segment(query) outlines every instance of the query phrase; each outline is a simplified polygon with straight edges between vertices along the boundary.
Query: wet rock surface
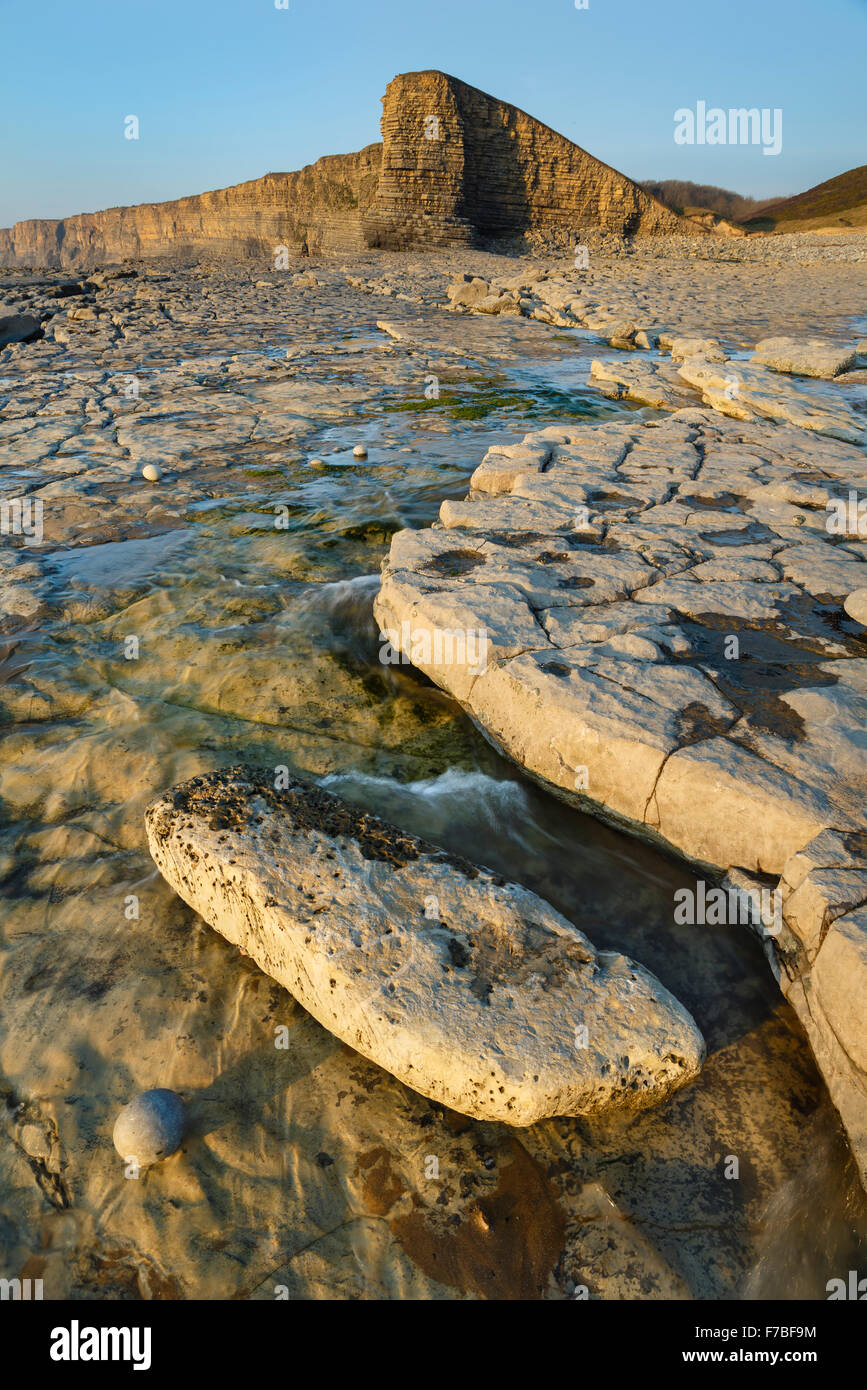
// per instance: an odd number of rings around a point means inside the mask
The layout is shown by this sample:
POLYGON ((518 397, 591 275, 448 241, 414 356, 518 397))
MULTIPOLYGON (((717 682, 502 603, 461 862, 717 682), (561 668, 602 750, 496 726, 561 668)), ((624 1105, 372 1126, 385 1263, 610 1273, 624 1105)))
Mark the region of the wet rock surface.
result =
MULTIPOLYGON (((522 314, 454 314, 445 287, 463 275, 492 281, 560 276, 563 260, 472 253, 289 263, 107 265, 62 294, 69 273, 11 272, 1 277, 5 309, 39 318, 45 336, 0 350, 0 484, 10 526, 2 533, 0 739, 0 1090, 0 1245, 2 1273, 44 1278, 46 1298, 413 1297, 641 1298, 824 1297, 827 1279, 861 1264, 862 1202, 842 1131, 796 1014, 768 972, 762 946, 742 928, 679 926, 671 917, 674 892, 696 884, 689 866, 549 796, 494 750, 451 697, 404 665, 383 665, 371 608, 393 532, 429 528, 444 500, 463 508, 469 479, 484 460, 490 504, 519 505, 541 539, 521 583, 566 624, 593 571, 556 558, 574 548, 536 525, 539 498, 511 499, 512 480, 548 460, 549 443, 523 445, 529 431, 668 418, 605 396, 589 384, 590 361, 650 357, 522 314), (145 842, 144 810, 165 788, 245 761, 315 780, 362 807, 543 897, 595 945, 641 963, 690 1011, 708 1044, 701 1074, 655 1110, 543 1120, 524 1129, 468 1118, 420 1095, 340 1041, 201 920, 156 873, 145 842), (110 1136, 131 1095, 167 1087, 184 1097, 190 1124, 179 1153, 129 1179, 110 1136), (149 462, 164 472, 158 485, 140 477, 149 462), (740 1179, 727 1178, 728 1156, 740 1156, 740 1179)), ((856 239, 774 238, 736 253, 712 237, 634 248, 587 234, 591 264, 567 285, 642 332, 717 338, 729 354, 780 332, 848 342, 850 314, 865 311, 856 239)), ((733 610, 784 611, 789 588, 858 586, 859 576, 819 562, 796 517, 840 444, 797 431, 813 459, 792 496, 766 497, 761 515, 734 532, 722 513, 757 447, 721 457, 720 491, 699 506, 716 549, 698 560, 733 610), (793 517, 787 576, 767 548, 784 518, 793 517)), ((677 742, 724 726, 746 683, 756 726, 814 727, 818 709, 792 710, 767 673, 786 637, 755 618, 761 681, 744 676, 682 717, 677 742)), ((852 884, 822 852, 791 911, 812 952, 828 922, 856 913, 852 884)), ((618 614, 670 553, 670 527, 637 549, 610 537, 604 589, 618 614)), ((488 585, 510 656, 534 648, 541 630, 517 592, 488 585)), ((823 617, 819 644, 799 637, 796 664, 816 699, 838 688, 823 617)), ((653 634, 614 629, 600 604, 592 640, 649 649, 653 634)), ((425 584, 484 572, 480 564, 438 552, 425 584)), ((529 534, 497 516, 498 572, 529 534)), ((676 619, 701 651, 719 639, 700 614, 676 619)), ((841 929, 822 991, 848 970, 849 931, 841 929)), ((828 621, 841 648, 864 629, 841 618, 842 593, 828 621)), ((566 488, 557 507, 571 525, 574 499, 566 488)), ((472 536, 445 548, 477 554, 472 536)), ((695 453, 667 445, 673 465, 695 453)), ((848 1043, 846 1012, 830 1012, 848 1043)), ((780 427, 753 425, 769 444, 780 427)))
MULTIPOLYGON (((848 532, 835 525, 843 501, 867 488, 865 454, 844 444, 826 445, 819 462, 798 432, 725 424, 709 413, 682 409, 663 423, 605 425, 579 433, 553 428, 526 436, 518 452, 493 449, 473 478, 466 502, 444 502, 435 528, 394 537, 374 610, 384 630, 413 637, 412 659, 436 683, 456 696, 495 744, 558 794, 670 844, 700 864, 788 881, 789 861, 832 829, 850 846, 848 909, 861 907, 866 865, 859 836, 867 771, 862 739, 867 651, 861 630, 843 607, 864 573, 864 543, 857 523, 848 532), (438 663, 434 633, 464 630, 487 633, 485 662, 473 664, 453 646, 438 663), (461 567, 442 563, 459 554, 467 557, 461 567)), ((865 1163, 865 1076, 855 1021, 867 1012, 867 976, 862 918, 849 914, 826 941, 827 910, 816 908, 822 928, 813 956, 777 940, 788 995, 793 991, 820 1063, 831 1048, 828 1079, 863 1169, 865 1163)))

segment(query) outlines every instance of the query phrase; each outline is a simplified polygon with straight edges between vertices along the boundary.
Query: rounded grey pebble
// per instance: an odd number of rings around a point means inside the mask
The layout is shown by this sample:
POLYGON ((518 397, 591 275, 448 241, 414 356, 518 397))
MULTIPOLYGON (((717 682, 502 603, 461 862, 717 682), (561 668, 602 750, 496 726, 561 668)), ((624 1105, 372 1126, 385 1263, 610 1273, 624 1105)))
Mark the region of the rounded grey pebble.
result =
POLYGON ((360 444, 354 447, 353 452, 354 457, 362 459, 367 457, 367 448, 360 444))
POLYGON ((169 1089, 153 1089, 140 1094, 122 1109, 116 1120, 113 1132, 113 1143, 124 1161, 133 1159, 142 1167, 161 1161, 177 1151, 183 1139, 186 1127, 186 1106, 181 1097, 169 1089))

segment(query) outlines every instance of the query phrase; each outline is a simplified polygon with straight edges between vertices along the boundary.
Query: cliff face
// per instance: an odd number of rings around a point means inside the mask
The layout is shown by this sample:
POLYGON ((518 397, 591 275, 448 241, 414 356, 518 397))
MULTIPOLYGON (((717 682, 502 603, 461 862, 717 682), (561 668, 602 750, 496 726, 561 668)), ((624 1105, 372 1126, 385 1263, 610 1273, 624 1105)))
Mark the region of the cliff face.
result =
POLYGON ((439 245, 473 239, 475 234, 490 237, 513 236, 532 229, 597 227, 627 235, 696 231, 628 179, 522 111, 438 71, 400 75, 390 83, 384 98, 382 172, 376 200, 364 223, 368 244, 393 247, 439 245))
POLYGON ((235 257, 270 256, 283 244, 296 254, 306 239, 311 251, 346 253, 364 248, 360 216, 373 200, 378 183, 382 147, 376 143, 356 154, 325 157, 296 173, 273 173, 249 182, 171 202, 143 204, 78 215, 59 221, 25 221, 0 234, 0 264, 83 267, 124 258, 157 256, 185 250, 198 250, 235 257))
POLYGON ((397 76, 383 98, 382 145, 373 144, 356 154, 325 157, 296 173, 273 174, 232 187, 174 201, 116 208, 55 221, 25 221, 0 232, 0 264, 84 267, 109 261, 197 250, 239 259, 248 256, 271 257, 279 245, 297 253, 305 241, 312 252, 344 254, 367 247, 416 248, 475 242, 478 237, 516 236, 527 230, 604 228, 624 235, 700 231, 664 208, 635 184, 523 112, 445 74, 433 71, 397 76))

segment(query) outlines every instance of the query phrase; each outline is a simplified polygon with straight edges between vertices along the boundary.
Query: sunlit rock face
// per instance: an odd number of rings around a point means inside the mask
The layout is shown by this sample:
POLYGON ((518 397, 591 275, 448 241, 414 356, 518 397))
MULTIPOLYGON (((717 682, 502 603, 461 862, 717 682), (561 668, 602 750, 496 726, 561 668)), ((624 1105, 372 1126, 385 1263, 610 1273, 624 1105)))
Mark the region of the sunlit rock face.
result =
POLYGON ((358 209, 372 198, 377 184, 381 150, 375 143, 356 154, 325 157, 295 173, 274 173, 234 186, 163 203, 149 203, 77 215, 58 221, 35 220, 20 222, 8 230, 0 230, 0 264, 85 267, 123 258, 155 257, 173 253, 202 251, 236 260, 278 255, 282 246, 294 255, 307 242, 308 249, 344 253, 363 248, 358 209))
POLYGON ((278 790, 266 774, 244 768, 191 780, 153 803, 146 816, 150 852, 166 880, 205 920, 293 994, 325 1027, 413 1088, 465 1115, 522 1126, 556 1115, 642 1109, 662 1101, 699 1072, 705 1045, 691 1017, 650 973, 620 954, 597 953, 586 937, 534 893, 421 841, 313 785, 294 779, 278 790))
POLYGON ((595 226, 625 234, 698 230, 667 210, 635 184, 523 112, 441 72, 431 71, 396 76, 383 99, 382 144, 372 144, 357 153, 327 156, 295 173, 272 173, 244 183, 164 203, 149 203, 76 215, 60 220, 28 220, 0 232, 0 265, 89 266, 109 260, 195 251, 238 259, 279 254, 278 248, 343 255, 369 247, 405 248, 475 243, 479 236, 515 236, 531 228, 595 226))
POLYGON ((390 247, 442 245, 485 237, 510 237, 530 229, 593 226, 628 235, 662 232, 697 232, 696 227, 673 214, 628 179, 521 110, 439 71, 399 75, 390 83, 383 101, 383 149, 382 172, 375 202, 364 223, 368 244, 390 247))
POLYGON ((492 742, 553 792, 674 847, 696 863, 734 872, 739 885, 777 880, 779 921, 762 935, 781 988, 802 1020, 865 1177, 867 1161, 863 1019, 867 989, 867 878, 863 827, 865 694, 862 629, 842 606, 859 589, 864 567, 859 529, 841 534, 835 523, 847 490, 864 475, 864 452, 848 444, 824 440, 821 482, 816 479, 814 446, 797 429, 734 423, 690 408, 658 421, 606 424, 590 431, 553 427, 527 435, 519 446, 493 447, 473 476, 468 499, 443 501, 438 526, 395 534, 374 607, 379 623, 423 673, 459 701, 492 742), (484 660, 468 648, 437 652, 436 633, 484 633, 484 660))

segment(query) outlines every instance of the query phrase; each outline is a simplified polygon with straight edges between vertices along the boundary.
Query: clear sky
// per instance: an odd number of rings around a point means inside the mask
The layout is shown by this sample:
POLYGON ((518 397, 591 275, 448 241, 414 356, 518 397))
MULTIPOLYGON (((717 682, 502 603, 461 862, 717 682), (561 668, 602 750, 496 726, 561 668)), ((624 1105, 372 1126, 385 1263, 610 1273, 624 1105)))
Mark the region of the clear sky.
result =
POLYGON ((27 217, 56 217, 115 205, 169 199, 253 178, 265 172, 296 169, 324 154, 348 152, 379 139, 380 96, 397 72, 437 67, 526 110, 631 177, 688 179, 762 197, 793 194, 867 160, 867 0, 589 0, 589 9, 577 10, 574 0, 289 0, 285 10, 270 0, 0 0, 0 50, 4 54, 0 122, 0 227, 27 217), (782 153, 764 156, 760 146, 674 144, 674 110, 694 108, 699 100, 713 106, 783 109, 782 153), (124 117, 139 117, 140 139, 124 139, 124 117))

